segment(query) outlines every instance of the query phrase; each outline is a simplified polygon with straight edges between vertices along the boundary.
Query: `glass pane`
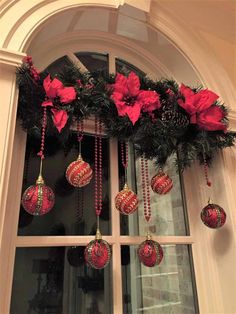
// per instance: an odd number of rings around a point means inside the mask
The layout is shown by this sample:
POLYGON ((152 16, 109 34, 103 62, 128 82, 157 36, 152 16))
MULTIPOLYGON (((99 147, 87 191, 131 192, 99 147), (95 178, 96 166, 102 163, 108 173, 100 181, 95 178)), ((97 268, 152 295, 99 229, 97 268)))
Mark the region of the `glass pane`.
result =
MULTIPOLYGON (((151 219, 149 225, 150 232, 157 235, 173 235, 180 236, 188 234, 188 226, 181 183, 181 177, 176 171, 174 158, 168 160, 168 162, 164 170, 171 178, 173 181, 173 187, 171 191, 164 195, 155 194, 150 187, 151 206, 151 219)), ((140 159, 135 159, 134 153, 131 150, 130 155, 130 164, 128 170, 128 185, 137 193, 139 201, 139 205, 138 209, 135 213, 128 216, 121 215, 121 235, 145 235, 147 231, 147 224, 144 218, 143 198, 142 189, 142 183, 140 167, 140 159)), ((156 170, 152 161, 149 161, 149 181, 156 174, 156 170)), ((120 187, 122 187, 124 179, 124 173, 120 160, 120 187)))
POLYGON ((36 313, 45 314, 106 314, 112 313, 112 295, 111 270, 109 264, 104 270, 96 270, 85 265, 83 256, 84 252, 84 247, 71 248, 63 247, 50 247, 48 248, 17 248, 16 253, 13 284, 12 291, 11 307, 10 314, 17 314, 22 313, 32 314, 36 313))
POLYGON ((67 56, 63 56, 52 63, 47 67, 47 71, 52 75, 50 76, 54 76, 56 74, 60 73, 63 67, 63 66, 70 65, 71 65, 71 61, 69 60, 67 56))
POLYGON ((164 257, 160 265, 153 267, 146 267, 141 264, 138 259, 136 246, 129 247, 125 246, 121 248, 122 265, 123 299, 123 304, 124 314, 138 313, 142 314, 181 314, 185 313, 190 314, 198 313, 197 300, 195 292, 195 286, 193 274, 191 267, 191 259, 190 248, 186 245, 166 245, 161 247, 163 247, 164 257))
POLYGON ((134 72, 141 77, 146 75, 145 74, 143 71, 131 64, 126 61, 119 58, 116 58, 116 72, 127 73, 131 72, 132 71, 134 72))
POLYGON ((106 72, 104 73, 108 73, 108 56, 109 55, 105 54, 90 52, 77 52, 79 53, 75 53, 76 57, 80 60, 89 72, 93 72, 98 70, 102 70, 106 72))
MULTIPOLYGON (((94 207, 94 177, 88 185, 82 188, 75 188, 68 183, 65 177, 65 173, 66 169, 71 162, 77 159, 78 155, 77 143, 75 134, 73 134, 70 143, 63 149, 55 139, 49 139, 45 145, 46 155, 43 165, 43 176, 46 184, 52 188, 55 194, 55 204, 52 210, 44 216, 33 216, 27 213, 21 206, 19 220, 18 231, 18 235, 91 235, 96 233, 96 219, 94 207)), ((103 207, 100 222, 100 228, 103 235, 110 234, 110 201, 110 186, 109 163, 109 140, 104 137, 102 141, 103 153, 103 207)), ((39 159, 37 155, 39 148, 40 141, 31 140, 29 137, 27 142, 22 194, 26 188, 35 183, 39 172, 39 159)), ((88 162, 93 169, 94 167, 94 140, 93 136, 86 135, 82 142, 82 154, 84 161, 88 162)))

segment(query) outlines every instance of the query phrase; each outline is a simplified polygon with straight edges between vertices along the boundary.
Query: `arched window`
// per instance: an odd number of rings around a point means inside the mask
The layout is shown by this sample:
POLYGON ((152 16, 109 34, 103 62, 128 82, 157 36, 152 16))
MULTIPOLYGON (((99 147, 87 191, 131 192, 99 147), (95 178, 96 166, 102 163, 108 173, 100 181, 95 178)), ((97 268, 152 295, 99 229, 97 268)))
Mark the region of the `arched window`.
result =
MULTIPOLYGON (((144 240, 147 229, 143 215, 143 205, 141 185, 140 162, 135 156, 131 146, 129 157, 128 180, 133 190, 136 190, 140 200, 139 210, 131 216, 121 216, 114 206, 114 198, 123 185, 124 173, 121 162, 119 143, 103 134, 103 169, 102 173, 103 187, 103 208, 100 228, 104 239, 112 245, 112 260, 104 270, 95 270, 87 266, 84 261, 84 246, 93 239, 96 231, 96 219, 94 209, 94 181, 82 189, 75 189, 68 184, 65 178, 65 170, 69 163, 76 159, 78 152, 74 133, 66 147, 62 147, 59 142, 49 138, 46 145, 47 157, 44 164, 44 176, 47 184, 55 190, 56 202, 52 211, 45 216, 35 217, 26 213, 21 206, 19 214, 18 231, 11 304, 11 313, 100 313, 104 314, 159 313, 198 313, 198 309, 191 250, 192 239, 189 235, 187 213, 185 203, 183 182, 180 174, 176 172, 173 161, 169 161, 166 170, 174 182, 174 187, 170 193, 164 196, 151 195, 152 221, 150 228, 155 240, 162 244, 164 251, 164 259, 160 265, 153 268, 142 266, 137 257, 137 246, 144 240)), ((93 52, 79 52, 74 55, 81 67, 89 71, 100 69, 109 72, 111 67, 117 71, 134 71, 141 76, 145 74, 133 65, 119 58, 114 58, 112 66, 109 61, 109 53, 105 54, 93 52)), ((37 176, 38 167, 37 148, 39 144, 35 138, 28 137, 26 147, 24 173, 22 191, 31 184, 37 176)), ((93 122, 89 121, 85 126, 85 135, 82 145, 83 158, 93 166, 94 160, 94 139, 93 122)), ((69 57, 63 56, 48 67, 49 72, 56 74, 64 64, 71 62, 69 57)), ((155 174, 155 166, 149 161, 149 170, 150 176, 155 174)))

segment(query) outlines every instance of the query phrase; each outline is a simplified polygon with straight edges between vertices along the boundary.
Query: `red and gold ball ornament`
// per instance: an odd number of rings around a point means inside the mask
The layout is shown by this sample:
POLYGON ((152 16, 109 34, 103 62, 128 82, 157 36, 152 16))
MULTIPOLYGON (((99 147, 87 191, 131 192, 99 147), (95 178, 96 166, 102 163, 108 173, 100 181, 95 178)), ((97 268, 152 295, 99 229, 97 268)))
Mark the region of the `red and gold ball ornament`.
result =
POLYGON ((171 178, 168 175, 161 171, 159 171, 157 175, 154 176, 151 180, 151 187, 153 191, 161 195, 163 195, 167 193, 171 190, 173 186, 173 182, 171 178))
POLYGON ((137 251, 140 262, 144 265, 148 267, 153 267, 160 264, 163 258, 163 250, 161 246, 158 242, 152 240, 150 236, 151 235, 148 235, 146 240, 140 244, 137 251))
POLYGON ((22 197, 22 205, 25 210, 30 214, 37 216, 43 215, 47 213, 53 208, 55 201, 55 197, 53 192, 51 188, 45 185, 44 181, 41 175, 39 175, 35 185, 32 185, 25 190, 22 197))
POLYGON ((66 176, 67 180, 72 186, 77 187, 81 187, 85 186, 90 183, 91 179, 92 179, 93 171, 88 163, 83 160, 80 154, 78 158, 78 159, 70 164, 67 169, 66 172, 66 176))
POLYGON ((127 215, 129 215, 133 213, 137 210, 139 201, 137 195, 130 189, 129 188, 127 184, 125 184, 123 189, 116 195, 115 200, 115 206, 118 211, 122 214, 127 215))
POLYGON ((101 234, 98 230, 96 236, 95 240, 90 241, 86 247, 85 250, 84 255, 86 263, 93 268, 98 269, 102 269, 106 267, 109 264, 111 256, 111 250, 109 245, 106 241, 101 238, 101 234))
POLYGON ((225 223, 226 219, 226 214, 223 208, 216 204, 209 202, 209 204, 202 209, 201 214, 201 219, 202 221, 207 227, 215 229, 222 227, 225 223))

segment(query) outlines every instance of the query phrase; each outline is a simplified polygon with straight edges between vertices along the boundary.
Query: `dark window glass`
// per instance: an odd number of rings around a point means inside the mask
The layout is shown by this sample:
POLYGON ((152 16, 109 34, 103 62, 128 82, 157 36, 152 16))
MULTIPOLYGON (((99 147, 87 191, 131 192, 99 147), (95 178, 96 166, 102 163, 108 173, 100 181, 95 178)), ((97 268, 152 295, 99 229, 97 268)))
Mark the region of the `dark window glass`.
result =
POLYGON ((112 283, 110 265, 102 270, 95 270, 87 266, 84 261, 84 247, 47 247, 43 248, 17 248, 16 253, 10 314, 33 314, 37 313, 44 314, 108 314, 112 313, 112 283))
POLYGON ((102 70, 106 73, 108 73, 108 55, 106 54, 97 53, 89 52, 78 52, 80 53, 75 53, 76 57, 80 60, 87 69, 88 71, 93 72, 98 70, 102 70))
MULTIPOLYGON (((52 139, 48 139, 45 145, 46 155, 43 165, 43 176, 46 184, 52 188, 55 194, 55 204, 52 210, 44 216, 33 216, 27 213, 21 205, 19 220, 18 235, 26 236, 33 235, 92 235, 96 233, 96 218, 94 206, 94 177, 88 185, 82 188, 75 188, 68 183, 65 177, 65 172, 68 165, 78 157, 78 151, 76 139, 76 135, 74 133, 71 140, 67 147, 62 148, 59 143, 52 139)), ((102 234, 110 234, 110 185, 109 162, 109 140, 104 137, 102 141, 103 153, 103 170, 102 174, 103 184, 103 208, 100 218, 100 227, 102 234)), ((26 156, 22 192, 36 181, 39 172, 39 158, 36 153, 40 150, 40 141, 32 140, 28 137, 26 148, 26 156)), ((82 156, 84 161, 88 162, 93 170, 94 166, 94 137, 86 135, 82 142, 82 156)))

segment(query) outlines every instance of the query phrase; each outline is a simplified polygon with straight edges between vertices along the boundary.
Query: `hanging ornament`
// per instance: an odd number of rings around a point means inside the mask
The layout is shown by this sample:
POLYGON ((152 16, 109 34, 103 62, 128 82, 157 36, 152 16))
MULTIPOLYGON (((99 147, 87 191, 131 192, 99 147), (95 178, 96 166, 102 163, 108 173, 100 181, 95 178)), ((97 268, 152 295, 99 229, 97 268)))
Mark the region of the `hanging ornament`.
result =
POLYGON ((212 203, 209 201, 208 205, 203 208, 201 212, 201 219, 202 221, 207 227, 215 229, 222 227, 225 223, 226 219, 226 214, 223 208, 216 204, 212 203))
POLYGON ((41 145, 41 149, 38 155, 40 158, 40 170, 38 178, 35 185, 28 187, 23 194, 22 199, 22 205, 25 210, 29 213, 33 215, 43 215, 47 213, 51 210, 54 205, 55 199, 54 193, 50 187, 46 186, 44 180, 42 176, 42 168, 44 156, 44 152, 45 134, 47 114, 46 111, 46 107, 43 107, 43 115, 42 130, 41 145))
POLYGON ((127 215, 134 213, 137 210, 138 206, 138 198, 136 194, 128 187, 127 182, 127 177, 128 157, 128 145, 129 144, 125 143, 125 157, 124 156, 124 145, 122 142, 121 145, 121 154, 122 164, 124 168, 125 172, 125 184, 123 189, 116 195, 115 200, 115 206, 118 211, 122 214, 127 215))
POLYGON ((110 261, 111 255, 111 250, 109 244, 104 240, 102 238, 99 228, 99 217, 101 213, 102 209, 102 138, 101 134, 102 130, 101 121, 98 122, 95 117, 95 199, 95 210, 97 218, 97 230, 95 240, 90 241, 88 245, 86 246, 84 254, 85 260, 87 264, 96 269, 102 269, 108 265, 110 261))
POLYGON ((151 186, 153 191, 161 195, 168 193, 172 188, 173 186, 173 182, 171 178, 160 169, 158 173, 151 179, 151 186))
MULTIPOLYGON (((216 204, 212 203, 211 199, 209 197, 208 205, 203 208, 201 212, 201 219, 202 221, 207 227, 215 229, 222 227, 225 223, 226 219, 226 214, 223 208, 216 204)), ((211 183, 208 176, 208 164, 207 164, 205 151, 203 149, 203 156, 204 170, 204 174, 207 186, 210 188, 212 184, 211 183)))
POLYGON ((101 234, 98 229, 97 231, 95 239, 95 240, 90 241, 88 245, 86 246, 84 254, 85 260, 92 268, 98 269, 102 269, 106 267, 109 264, 111 256, 111 250, 109 245, 106 241, 102 239, 101 234))
POLYGON ((160 264, 163 258, 163 250, 160 244, 157 242, 151 239, 151 236, 148 232, 146 240, 139 245, 138 250, 138 256, 140 261, 144 266, 151 267, 155 266, 160 264))
POLYGON ((77 123, 77 137, 79 145, 79 154, 77 160, 72 162, 68 167, 66 171, 66 177, 68 181, 72 186, 77 187, 81 187, 85 186, 91 182, 93 172, 89 164, 82 159, 81 152, 81 142, 83 138, 83 120, 82 120, 78 122, 77 123))
MULTIPOLYGON (((152 267, 156 265, 160 264, 163 258, 163 250, 159 243, 155 241, 153 241, 149 232, 148 230, 146 240, 139 245, 137 253, 140 261, 144 265, 148 267, 152 267)), ((141 167, 142 189, 143 197, 144 213, 144 217, 147 223, 149 223, 151 218, 151 209, 150 198, 149 181, 148 160, 143 158, 143 155, 141 158, 141 167)))

